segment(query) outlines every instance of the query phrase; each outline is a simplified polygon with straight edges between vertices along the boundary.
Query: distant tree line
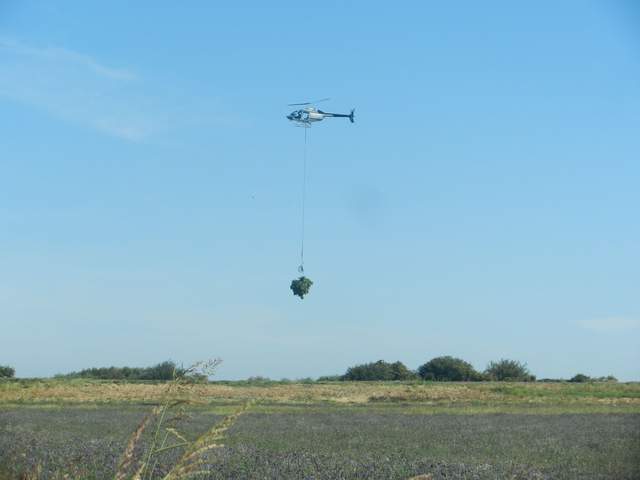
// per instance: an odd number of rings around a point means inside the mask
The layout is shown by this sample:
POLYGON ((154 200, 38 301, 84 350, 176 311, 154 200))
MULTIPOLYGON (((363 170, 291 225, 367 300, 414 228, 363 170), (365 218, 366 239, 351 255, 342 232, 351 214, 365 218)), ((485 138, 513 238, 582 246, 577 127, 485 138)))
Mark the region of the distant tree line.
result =
MULTIPOLYGON (((55 376, 59 378, 86 378, 106 380, 153 380, 162 381, 171 380, 178 376, 184 376, 186 371, 185 369, 176 365, 175 362, 168 360, 149 367, 117 367, 113 366, 109 367, 93 368, 84 369, 79 371, 55 376)), ((188 377, 195 381, 206 381, 207 377, 205 375, 189 373, 188 377)))
MULTIPOLYGON (((432 359, 418 367, 416 371, 412 371, 399 361, 391 363, 380 360, 375 362, 361 364, 348 368, 345 374, 320 377, 317 381, 382 381, 405 380, 445 381, 514 381, 531 382, 536 381, 536 376, 529 371, 527 365, 516 360, 502 359, 495 361, 491 361, 483 371, 478 371, 469 363, 459 358, 448 356, 440 356, 432 359)), ((568 381, 573 383, 586 382, 617 382, 616 378, 611 375, 604 377, 592 377, 582 374, 577 374, 568 381)), ((540 381, 567 381, 559 379, 543 379, 540 381)))
POLYGON ((486 369, 482 372, 476 371, 471 364, 461 359, 450 356, 441 356, 432 359, 418 367, 417 371, 412 371, 401 362, 390 363, 380 360, 376 362, 357 365, 349 368, 344 375, 337 377, 321 377, 321 379, 336 379, 346 381, 386 380, 403 380, 420 379, 430 381, 535 381, 535 376, 530 373, 526 365, 517 361, 504 359, 490 362, 486 369))
MULTIPOLYGON (((469 363, 459 358, 448 356, 440 356, 429 360, 414 371, 405 366, 402 362, 398 361, 392 363, 381 360, 349 367, 343 375, 320 376, 317 380, 306 378, 294 380, 283 379, 278 382, 265 377, 250 377, 242 382, 253 384, 284 383, 306 383, 334 381, 409 381, 414 380, 437 381, 520 381, 529 382, 536 381, 536 377, 529 370, 526 364, 514 360, 502 359, 490 362, 483 371, 478 371, 469 363)), ((102 380, 145 381, 171 381, 177 376, 184 376, 194 382, 207 382, 209 377, 202 374, 189 372, 171 360, 167 360, 150 367, 112 367, 89 368, 74 372, 56 375, 56 378, 85 378, 102 380)), ((614 376, 592 377, 579 373, 567 381, 572 383, 595 382, 618 382, 614 376)), ((0 365, 0 378, 12 378, 16 375, 14 368, 0 365)), ((564 382, 568 380, 561 379, 543 378, 539 382, 564 382)))

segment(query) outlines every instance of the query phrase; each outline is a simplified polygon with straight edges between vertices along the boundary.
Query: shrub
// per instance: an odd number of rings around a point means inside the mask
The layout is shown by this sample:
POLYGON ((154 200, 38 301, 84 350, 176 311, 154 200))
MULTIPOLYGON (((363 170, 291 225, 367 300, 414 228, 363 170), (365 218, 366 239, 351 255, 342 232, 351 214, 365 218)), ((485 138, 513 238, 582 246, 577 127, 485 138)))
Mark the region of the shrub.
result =
POLYGON ((13 378, 15 374, 15 369, 9 366, 0 366, 0 378, 13 378))
POLYGON ((577 383, 581 383, 588 382, 591 380, 589 376, 580 373, 578 374, 577 374, 568 381, 570 382, 577 383))
MULTIPOLYGON (((573 383, 598 382, 607 382, 614 383, 618 381, 613 375, 611 375, 600 377, 590 377, 582 373, 578 373, 567 381, 573 383)), ((541 382, 566 382, 566 379, 557 379, 543 378, 536 381, 541 382)))
POLYGON ((399 380, 409 380, 415 378, 415 373, 409 370, 405 365, 398 361, 393 363, 389 363, 382 360, 350 367, 342 377, 342 380, 357 381, 365 381, 384 380, 388 381, 399 380))
POLYGON ((535 376, 530 373, 526 365, 514 360, 502 359, 497 362, 493 361, 489 363, 484 373, 490 379, 496 381, 535 381, 535 376))
POLYGON ((461 359, 449 356, 436 357, 419 367, 418 374, 423 380, 448 381, 477 381, 483 379, 481 374, 475 370, 471 364, 461 359))
POLYGON ((252 376, 247 378, 246 381, 247 383, 256 384, 263 384, 274 383, 274 380, 273 380, 269 378, 258 375, 256 376, 252 376))
POLYGON ((295 380, 295 383, 304 384, 310 384, 314 383, 314 379, 310 377, 304 377, 295 380))
POLYGON ((141 377, 142 379, 149 380, 173 380, 175 375, 180 376, 184 373, 184 369, 177 367, 175 363, 171 361, 164 361, 152 367, 145 368, 141 377))
POLYGON ((404 364, 399 361, 392 363, 391 366, 392 380, 413 380, 417 378, 417 374, 413 371, 407 368, 404 364))
POLYGON ((318 377, 317 381, 320 382, 332 382, 344 380, 342 375, 325 375, 327 376, 322 376, 318 377))

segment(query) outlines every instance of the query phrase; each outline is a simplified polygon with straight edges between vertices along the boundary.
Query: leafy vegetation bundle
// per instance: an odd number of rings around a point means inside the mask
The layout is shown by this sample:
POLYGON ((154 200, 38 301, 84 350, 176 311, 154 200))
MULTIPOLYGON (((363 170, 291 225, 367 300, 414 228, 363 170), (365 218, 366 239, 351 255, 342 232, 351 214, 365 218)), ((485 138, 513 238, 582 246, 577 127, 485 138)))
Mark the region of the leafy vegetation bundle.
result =
POLYGON ((302 299, 308 294, 313 282, 305 276, 302 276, 297 279, 294 279, 291 283, 290 288, 293 292, 293 294, 298 296, 302 299))

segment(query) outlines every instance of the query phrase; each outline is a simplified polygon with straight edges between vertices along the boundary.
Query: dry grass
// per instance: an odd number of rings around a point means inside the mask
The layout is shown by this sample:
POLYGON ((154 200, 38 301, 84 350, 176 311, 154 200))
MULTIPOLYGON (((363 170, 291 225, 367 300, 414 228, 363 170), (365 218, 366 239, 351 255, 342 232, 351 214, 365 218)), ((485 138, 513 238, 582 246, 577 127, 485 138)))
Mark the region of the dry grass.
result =
POLYGON ((158 462, 158 455, 174 450, 183 452, 179 459, 168 472, 162 476, 163 480, 179 480, 193 477, 208 472, 198 469, 204 464, 204 454, 224 446, 221 442, 225 433, 236 421, 239 416, 248 408, 249 404, 229 415, 221 422, 212 426, 209 430, 191 442, 174 427, 168 425, 168 421, 172 422, 184 416, 183 407, 192 404, 198 399, 194 392, 194 384, 187 380, 190 374, 200 372, 210 376, 221 362, 218 358, 196 364, 187 369, 178 376, 174 370, 174 380, 163 385, 162 403, 149 413, 132 433, 119 463, 114 480, 153 480, 158 462), (140 445, 143 433, 152 421, 155 421, 155 432, 150 443, 142 455, 136 455, 136 451, 140 445), (175 412, 173 418, 169 419, 169 412, 175 412))
MULTIPOLYGON (((640 408, 640 383, 621 384, 515 383, 405 383, 383 382, 337 382, 333 383, 275 383, 266 385, 236 384, 197 384, 188 386, 190 401, 204 404, 237 403, 255 401, 265 404, 302 404, 329 403, 341 405, 359 405, 375 403, 387 403, 410 402, 428 405, 455 405, 499 404, 543 406, 549 404, 628 406, 640 408)), ((75 380, 35 380, 27 381, 0 382, 0 404, 61 402, 60 403, 110 403, 123 402, 160 404, 166 396, 166 384, 121 383, 75 380)))
POLYGON ((141 437, 151 420, 156 417, 160 412, 160 407, 155 407, 150 413, 145 416, 131 436, 128 442, 120 462, 116 473, 115 480, 127 480, 127 473, 132 467, 136 461, 135 452, 136 447, 140 441, 141 437))

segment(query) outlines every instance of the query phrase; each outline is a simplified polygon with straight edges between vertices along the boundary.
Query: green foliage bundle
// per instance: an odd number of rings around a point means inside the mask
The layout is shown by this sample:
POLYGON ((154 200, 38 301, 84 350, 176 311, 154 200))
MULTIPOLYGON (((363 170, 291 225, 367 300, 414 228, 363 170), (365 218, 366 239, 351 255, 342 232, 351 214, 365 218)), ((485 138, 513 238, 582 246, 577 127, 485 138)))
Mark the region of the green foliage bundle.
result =
POLYGON ((382 360, 379 361, 350 367, 347 371, 341 378, 342 380, 353 381, 365 381, 384 380, 388 381, 399 380, 409 380, 417 378, 415 373, 409 370, 405 365, 398 361, 393 363, 389 363, 382 360))
POLYGON ((15 369, 9 366, 0 366, 0 378, 13 378, 15 374, 15 369))
POLYGON ((308 294, 310 289, 313 284, 311 280, 304 276, 302 276, 297 279, 295 279, 291 282, 290 289, 292 290, 293 294, 298 296, 302 299, 308 294))
POLYGON ((502 360, 490 362, 484 373, 488 378, 489 380, 498 381, 535 381, 535 376, 531 374, 525 364, 515 360, 501 359, 502 360))
POLYGON ((187 374, 187 370, 178 366, 172 361, 165 361, 151 367, 113 367, 90 368, 60 376, 66 378, 89 378, 107 380, 148 380, 171 381, 177 376, 192 382, 200 382, 207 381, 207 377, 202 374, 194 372, 187 374))
POLYGON ((484 379, 482 375, 474 369, 472 365, 461 359, 449 356, 436 357, 419 367, 418 374, 423 380, 448 381, 478 381, 484 379))

